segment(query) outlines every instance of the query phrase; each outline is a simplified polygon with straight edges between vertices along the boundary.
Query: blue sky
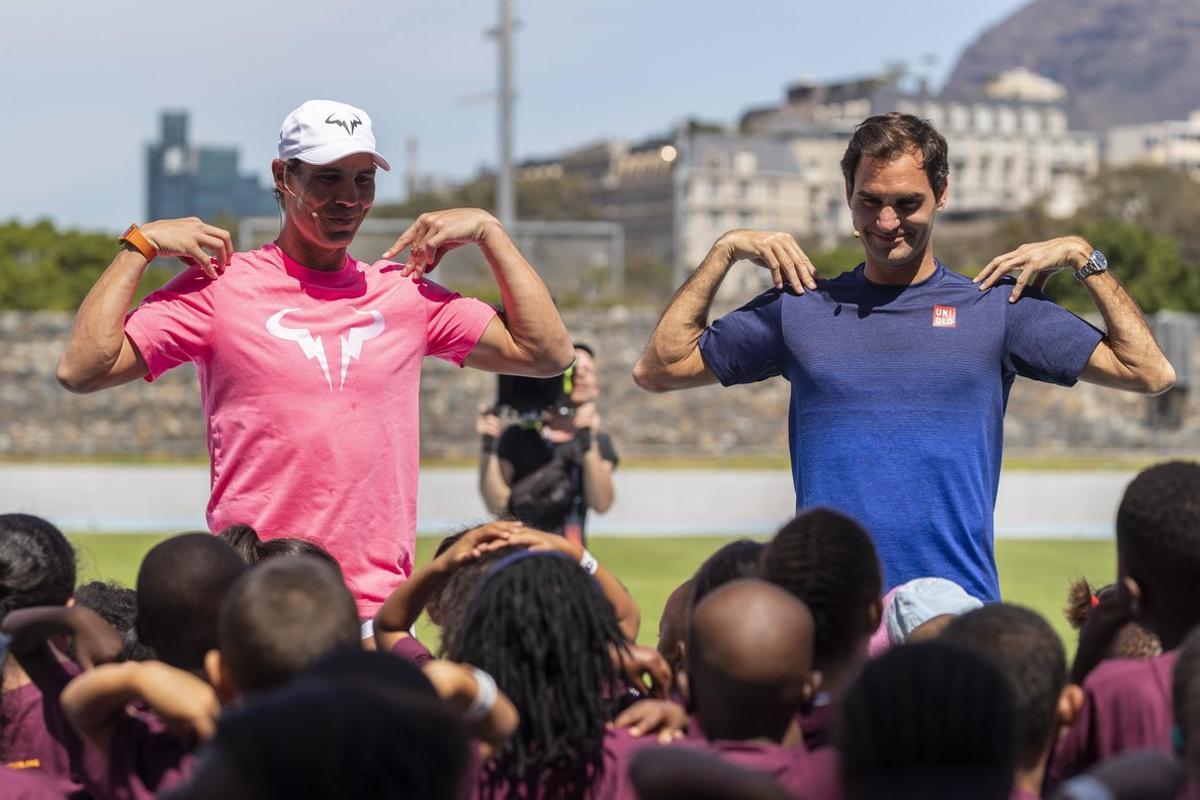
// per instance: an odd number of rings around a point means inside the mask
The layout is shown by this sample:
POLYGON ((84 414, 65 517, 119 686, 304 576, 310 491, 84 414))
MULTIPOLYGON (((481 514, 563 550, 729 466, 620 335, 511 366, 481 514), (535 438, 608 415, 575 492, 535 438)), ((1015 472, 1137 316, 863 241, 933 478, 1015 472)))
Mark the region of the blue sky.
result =
MULTIPOLYGON (((291 0, 287 4, 228 0, 184 3, 173 0, 0 3, 0 97, 8 111, 0 140, 8 157, 0 187, 0 220, 50 218, 61 225, 118 230, 143 215, 143 144, 156 137, 159 110, 180 107, 190 111, 192 141, 239 145, 244 167, 267 177, 281 119, 305 98, 328 97, 355 103, 373 114, 380 148, 395 168, 380 181, 380 200, 400 197, 407 137, 419 139, 419 170, 460 178, 495 160, 496 136, 494 107, 478 97, 495 88, 496 47, 483 33, 497 20, 496 0, 448 0, 440 4, 369 0, 291 0)), ((514 0, 518 19, 516 149, 519 157, 538 156, 605 137, 641 137, 690 116, 733 122, 744 108, 778 101, 786 84, 800 78, 826 79, 869 73, 889 61, 935 55, 934 79, 943 80, 964 47, 1025 0, 966 3, 943 0, 812 2, 805 0, 742 0, 736 3, 701 0, 514 0)))

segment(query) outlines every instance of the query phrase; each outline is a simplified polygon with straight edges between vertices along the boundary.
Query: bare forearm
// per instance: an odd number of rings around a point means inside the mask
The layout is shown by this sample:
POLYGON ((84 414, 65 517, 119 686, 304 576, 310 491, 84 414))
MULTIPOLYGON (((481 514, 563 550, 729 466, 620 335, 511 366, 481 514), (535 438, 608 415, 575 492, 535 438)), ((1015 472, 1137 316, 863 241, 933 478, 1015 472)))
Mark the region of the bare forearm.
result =
POLYGON ((1128 374, 1124 380, 1113 382, 1119 388, 1132 388, 1151 393, 1166 391, 1174 382, 1174 371, 1159 347, 1140 309, 1111 271, 1089 277, 1084 281, 1104 321, 1107 333, 1106 342, 1116 360, 1124 367, 1128 374))
POLYGON ((507 509, 512 489, 504 479, 499 458, 495 453, 483 452, 480 457, 479 474, 479 490, 489 512, 494 515, 502 515, 507 509))
MULTIPOLYGON (((466 713, 479 695, 480 687, 474 670, 462 664, 445 660, 433 660, 423 665, 422 670, 442 699, 459 713, 466 713)), ((509 740, 520 724, 519 713, 509 698, 501 691, 497 690, 495 700, 488 712, 482 718, 469 722, 471 733, 477 738, 495 747, 500 747, 509 740)))
POLYGON ((640 609, 624 585, 604 565, 600 564, 595 575, 597 581, 601 588, 602 592, 613 608, 622 632, 630 642, 636 641, 640 626, 640 609))
POLYGON ((374 628, 378 649, 385 651, 390 650, 400 638, 407 635, 435 593, 445 585, 449 575, 436 560, 430 564, 414 572, 410 578, 398 586, 386 600, 375 617, 374 628))
POLYGON ((491 268, 501 294, 506 327, 513 343, 539 371, 551 375, 560 374, 572 363, 574 356, 572 343, 547 287, 535 270, 525 259, 503 229, 497 225, 491 229, 480 246, 491 268))
POLYGON ((704 260, 672 298, 651 336, 634 370, 634 380, 641 387, 650 391, 665 391, 710 383, 712 378, 702 372, 703 366, 699 356, 699 341, 707 326, 711 304, 734 259, 728 248, 719 239, 704 260))
POLYGON ((600 513, 605 513, 610 509, 614 500, 614 491, 611 466, 600 454, 598 445, 594 440, 591 447, 585 454, 583 461, 583 480, 585 496, 588 507, 600 513))
POLYGON ((125 663, 105 665, 81 674, 72 680, 62 692, 60 700, 65 713, 73 726, 89 743, 106 753, 111 739, 112 730, 120 720, 126 706, 139 696, 135 677, 140 664, 133 662, 125 663))
POLYGON ((10 648, 14 655, 23 655, 38 649, 53 635, 68 635, 73 632, 69 620, 71 609, 64 606, 40 606, 15 610, 6 615, 0 625, 0 631, 12 637, 10 648))
POLYGON ((87 389, 90 383, 108 373, 118 361, 125 339, 124 320, 148 262, 139 252, 124 248, 97 281, 85 298, 79 309, 66 347, 59 361, 58 378, 66 388, 78 391, 87 389))

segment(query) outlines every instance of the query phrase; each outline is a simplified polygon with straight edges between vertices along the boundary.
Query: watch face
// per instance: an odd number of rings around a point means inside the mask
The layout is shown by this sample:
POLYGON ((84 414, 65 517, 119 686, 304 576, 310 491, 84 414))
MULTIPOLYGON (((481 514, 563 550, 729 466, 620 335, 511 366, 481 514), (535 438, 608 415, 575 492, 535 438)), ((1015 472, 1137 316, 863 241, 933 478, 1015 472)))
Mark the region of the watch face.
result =
POLYGON ((1108 263, 1106 258, 1103 253, 1098 250, 1093 250, 1090 260, 1096 264, 1101 270, 1108 269, 1108 263))

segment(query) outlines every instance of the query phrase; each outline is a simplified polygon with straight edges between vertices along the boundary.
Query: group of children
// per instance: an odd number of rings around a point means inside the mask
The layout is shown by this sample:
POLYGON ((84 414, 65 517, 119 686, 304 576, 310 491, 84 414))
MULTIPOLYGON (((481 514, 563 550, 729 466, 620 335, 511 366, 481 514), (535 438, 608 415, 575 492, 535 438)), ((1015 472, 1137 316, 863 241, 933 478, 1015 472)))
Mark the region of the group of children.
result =
POLYGON ((828 508, 803 511, 768 542, 737 541, 716 551, 665 603, 657 648, 636 645, 641 612, 621 582, 577 543, 506 520, 456 533, 363 624, 335 561, 310 541, 262 539, 248 526, 172 537, 149 550, 132 589, 97 582, 76 588, 75 553, 53 524, 25 514, 0 515, 0 643, 5 648, 0 725, 0 797, 7 798, 644 798, 1150 798, 1200 797, 1193 776, 1200 767, 1200 631, 1200 495, 1200 464, 1169 461, 1144 471, 1128 486, 1116 521, 1118 570, 1110 587, 1071 586, 1068 615, 1080 638, 1072 666, 1054 629, 1034 611, 1004 603, 983 605, 946 580, 925 577, 887 592, 871 537, 856 521, 828 508), (436 656, 411 634, 423 612, 441 629, 436 656))

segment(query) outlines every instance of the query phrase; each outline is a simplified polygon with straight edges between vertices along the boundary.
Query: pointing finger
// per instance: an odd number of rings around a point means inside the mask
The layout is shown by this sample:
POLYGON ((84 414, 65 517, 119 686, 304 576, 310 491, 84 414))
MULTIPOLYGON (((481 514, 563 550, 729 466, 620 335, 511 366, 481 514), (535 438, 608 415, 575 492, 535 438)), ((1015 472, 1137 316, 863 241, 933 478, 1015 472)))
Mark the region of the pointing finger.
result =
POLYGON ((1009 253, 993 262, 989 265, 987 277, 979 283, 980 291, 984 291, 993 287, 999 280, 1012 271, 1022 262, 1023 258, 1015 253, 1009 253))
POLYGON ((214 280, 218 277, 217 272, 211 261, 211 257, 197 244, 188 247, 187 251, 196 264, 207 277, 214 280))
POLYGON ((781 272, 788 284, 795 293, 799 295, 804 293, 804 289, 799 276, 798 265, 790 252, 782 245, 778 243, 773 250, 776 254, 781 267, 781 272))
POLYGON ((1022 272, 1008 298, 1010 303, 1014 303, 1018 300, 1034 273, 1031 268, 1026 267, 1022 272))
POLYGON ((222 244, 220 258, 222 265, 227 266, 231 263, 231 259, 234 249, 231 236, 229 232, 215 226, 207 225, 205 228, 205 233, 219 240, 222 244))
POLYGON ((994 258, 973 278, 973 282, 980 283, 987 279, 997 267, 999 263, 1011 256, 1013 252, 1008 252, 994 258))
POLYGON ((392 246, 385 250, 381 257, 385 258, 390 258, 402 251, 413 241, 418 227, 422 224, 418 221, 410 225, 400 236, 392 246))
POLYGON ((771 272, 774 286, 778 289, 783 287, 783 281, 781 273, 781 266, 778 259, 769 247, 760 248, 759 257, 764 261, 771 272))
POLYGON ((811 261, 795 241, 794 238, 789 237, 786 244, 790 252, 793 252, 795 258, 800 268, 799 272, 802 278, 804 285, 810 290, 817 290, 817 271, 811 261))

